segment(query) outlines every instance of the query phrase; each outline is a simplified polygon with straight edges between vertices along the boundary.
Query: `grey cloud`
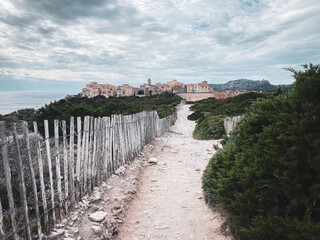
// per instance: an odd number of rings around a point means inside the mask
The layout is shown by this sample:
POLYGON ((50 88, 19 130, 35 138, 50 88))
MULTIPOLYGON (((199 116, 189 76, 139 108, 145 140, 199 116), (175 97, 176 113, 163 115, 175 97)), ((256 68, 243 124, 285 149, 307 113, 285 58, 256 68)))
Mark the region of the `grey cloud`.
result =
POLYGON ((13 27, 16 27, 21 29, 26 28, 27 28, 32 24, 33 24, 38 21, 38 17, 32 14, 25 14, 21 16, 5 15, 0 16, 0 21, 13 27))
MULTIPOLYGON (((282 68, 269 70, 268 66, 274 64, 301 64, 306 60, 320 58, 318 35, 319 29, 317 13, 306 10, 310 15, 299 11, 302 7, 286 0, 279 0, 279 8, 267 5, 271 1, 244 0, 222 1, 175 1, 171 0, 159 1, 77 0, 9 0, 17 9, 18 14, 7 12, 0 16, 0 30, 5 41, 4 47, 0 48, 0 67, 12 69, 12 77, 16 73, 17 79, 24 73, 29 74, 29 78, 42 76, 60 81, 66 71, 66 80, 80 79, 84 81, 95 79, 123 84, 126 80, 132 84, 141 83, 150 75, 153 81, 164 82, 176 77, 183 81, 195 82, 204 79, 214 82, 250 76, 265 76, 269 78, 283 76, 282 68), (45 72, 33 72, 37 69, 45 72), (297 11, 290 11, 297 7, 297 11), (290 9, 285 8, 291 4, 290 9)), ((314 6, 317 0, 306 0, 306 6, 314 6)))
POLYGON ((38 29, 37 29, 40 34, 50 36, 55 32, 57 31, 56 28, 50 27, 45 27, 39 26, 38 29))

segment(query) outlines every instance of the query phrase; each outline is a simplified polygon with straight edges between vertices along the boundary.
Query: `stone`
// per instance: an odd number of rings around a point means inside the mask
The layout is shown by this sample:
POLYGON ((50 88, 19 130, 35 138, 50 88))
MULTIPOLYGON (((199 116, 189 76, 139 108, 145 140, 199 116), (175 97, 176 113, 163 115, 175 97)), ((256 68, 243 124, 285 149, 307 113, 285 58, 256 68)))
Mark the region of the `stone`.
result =
POLYGON ((97 201, 101 199, 101 193, 99 191, 95 191, 94 194, 94 200, 97 201))
POLYGON ((79 233, 79 231, 78 227, 71 227, 70 230, 75 234, 79 233))
POLYGON ((158 159, 156 158, 150 158, 148 161, 149 164, 157 164, 158 163, 158 159))
POLYGON ((91 221, 98 222, 102 222, 107 215, 107 213, 103 211, 98 211, 94 213, 93 213, 88 216, 91 221))
POLYGON ((196 169, 194 170, 196 171, 200 171, 202 170, 198 168, 196 169))
POLYGON ((115 172, 116 175, 124 175, 125 171, 125 167, 123 166, 122 166, 118 168, 115 172))
POLYGON ((66 230, 60 229, 57 230, 52 232, 46 239, 53 240, 57 240, 62 239, 63 235, 64 237, 65 231, 66 230))
POLYGON ((160 229, 166 229, 170 227, 165 225, 163 226, 161 226, 160 229))
POLYGON ((82 199, 82 203, 87 207, 89 207, 89 201, 83 200, 82 199))
POLYGON ((122 211, 122 209, 117 209, 119 210, 115 210, 113 214, 115 216, 119 215, 122 211))
POLYGON ((75 240, 73 238, 67 237, 68 238, 63 238, 63 240, 75 240))
POLYGON ((102 230, 100 226, 91 226, 91 229, 96 233, 94 234, 100 235, 102 232, 102 230))

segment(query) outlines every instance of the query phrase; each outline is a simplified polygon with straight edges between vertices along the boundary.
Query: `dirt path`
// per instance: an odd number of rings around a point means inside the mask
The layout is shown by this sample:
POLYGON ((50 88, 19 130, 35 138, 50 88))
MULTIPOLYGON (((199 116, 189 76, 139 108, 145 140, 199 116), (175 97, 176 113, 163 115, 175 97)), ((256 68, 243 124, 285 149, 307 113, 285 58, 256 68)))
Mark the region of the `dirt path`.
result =
POLYGON ((208 208, 204 201, 201 186, 201 177, 209 159, 214 154, 213 144, 218 143, 215 141, 200 141, 192 139, 192 132, 195 126, 195 122, 187 120, 187 116, 191 113, 189 110, 190 105, 185 105, 178 113, 178 118, 175 124, 170 131, 156 141, 157 145, 152 155, 156 157, 158 163, 146 168, 141 177, 141 182, 136 197, 132 201, 121 226, 119 230, 118 240, 152 239, 195 239, 199 240, 204 239, 232 239, 227 235, 225 220, 219 212, 215 212, 208 208))

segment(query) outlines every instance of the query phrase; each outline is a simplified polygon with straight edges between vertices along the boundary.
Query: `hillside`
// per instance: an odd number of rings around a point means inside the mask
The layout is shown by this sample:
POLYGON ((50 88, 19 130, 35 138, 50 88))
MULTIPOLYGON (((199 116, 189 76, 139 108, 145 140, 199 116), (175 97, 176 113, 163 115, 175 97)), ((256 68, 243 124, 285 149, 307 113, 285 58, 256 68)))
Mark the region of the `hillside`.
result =
MULTIPOLYGON (((229 82, 222 84, 210 84, 214 91, 234 90, 245 90, 264 91, 274 91, 280 86, 276 85, 272 85, 269 81, 265 80, 253 80, 243 79, 239 79, 237 80, 229 81, 229 82)), ((281 87, 285 88, 289 88, 289 85, 281 85, 281 87)))
POLYGON ((225 132, 223 124, 223 118, 227 116, 236 116, 241 115, 245 113, 247 107, 248 107, 259 98, 265 98, 268 96, 265 94, 252 92, 250 93, 242 94, 231 98, 223 99, 208 98, 197 102, 189 109, 195 111, 187 117, 190 120, 197 120, 197 124, 192 136, 196 139, 201 140, 217 139, 222 138, 225 132))

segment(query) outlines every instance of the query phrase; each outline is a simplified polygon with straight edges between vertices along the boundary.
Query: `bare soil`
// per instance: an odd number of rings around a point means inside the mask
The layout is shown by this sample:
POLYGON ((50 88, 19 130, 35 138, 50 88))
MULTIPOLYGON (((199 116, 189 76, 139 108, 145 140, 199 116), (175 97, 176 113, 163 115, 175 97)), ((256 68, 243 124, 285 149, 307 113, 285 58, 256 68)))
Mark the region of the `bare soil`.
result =
POLYGON ((192 133, 195 126, 195 122, 187 120, 187 116, 190 114, 189 105, 185 105, 178 113, 178 119, 169 132, 147 145, 131 164, 124 167, 117 171, 117 175, 112 176, 88 197, 84 197, 73 212, 57 226, 51 234, 52 239, 78 240, 97 239, 131 240, 142 239, 148 240, 155 239, 178 239, 185 240, 192 239, 203 240, 207 239, 228 240, 232 239, 227 227, 226 218, 221 211, 211 209, 205 204, 201 187, 201 179, 203 172, 209 160, 215 152, 212 146, 220 141, 201 141, 192 139, 192 133), (101 222, 94 222, 89 219, 88 215, 100 211, 107 213, 106 218, 101 222), (154 164, 148 163, 149 158, 156 158, 158 162, 154 164))
POLYGON ((195 126, 195 122, 187 120, 187 116, 191 113, 187 104, 178 113, 178 118, 175 124, 168 133, 156 141, 158 146, 154 149, 153 153, 158 160, 157 164, 151 166, 145 170, 141 177, 141 183, 139 189, 135 198, 130 205, 119 231, 118 240, 153 239, 181 239, 185 240, 190 239, 232 239, 227 230, 225 220, 221 213, 208 208, 204 201, 201 186, 201 176, 209 160, 214 153, 213 145, 220 143, 217 141, 201 141, 192 139, 192 133, 195 126))

